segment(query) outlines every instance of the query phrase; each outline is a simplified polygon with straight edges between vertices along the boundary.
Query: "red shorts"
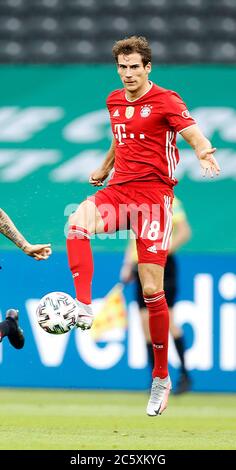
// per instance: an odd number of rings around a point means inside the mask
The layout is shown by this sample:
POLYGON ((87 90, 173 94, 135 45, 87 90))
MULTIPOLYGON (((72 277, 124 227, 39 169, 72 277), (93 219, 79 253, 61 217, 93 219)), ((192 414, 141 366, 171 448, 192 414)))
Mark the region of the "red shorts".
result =
POLYGON ((173 192, 171 188, 165 184, 160 182, 150 182, 129 182, 121 184, 115 184, 98 191, 88 199, 94 202, 100 213, 103 219, 105 227, 105 232, 112 233, 116 231, 132 229, 135 235, 139 263, 151 263, 158 264, 164 267, 166 262, 172 228, 172 210, 173 192))

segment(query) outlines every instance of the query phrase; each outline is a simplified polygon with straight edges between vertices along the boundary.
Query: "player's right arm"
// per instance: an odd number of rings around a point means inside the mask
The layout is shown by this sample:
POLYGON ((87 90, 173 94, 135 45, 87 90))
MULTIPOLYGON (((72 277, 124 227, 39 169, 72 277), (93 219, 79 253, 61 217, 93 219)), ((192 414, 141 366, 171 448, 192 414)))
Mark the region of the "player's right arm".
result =
POLYGON ((50 256, 51 252, 50 244, 41 244, 33 245, 29 243, 19 231, 16 227, 13 222, 7 214, 0 208, 0 232, 6 237, 12 241, 12 242, 29 256, 30 256, 37 260, 41 260, 46 259, 50 256))
POLYGON ((113 168, 115 159, 115 139, 113 139, 110 148, 104 161, 101 167, 100 167, 91 174, 89 178, 89 182, 94 186, 103 186, 103 181, 108 177, 110 172, 113 168))

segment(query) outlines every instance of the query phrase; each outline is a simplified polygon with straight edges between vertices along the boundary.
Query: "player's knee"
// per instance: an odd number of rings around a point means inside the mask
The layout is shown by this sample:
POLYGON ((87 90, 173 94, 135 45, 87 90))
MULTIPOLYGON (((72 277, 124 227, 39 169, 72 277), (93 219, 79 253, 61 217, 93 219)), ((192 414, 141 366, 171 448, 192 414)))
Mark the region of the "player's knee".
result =
POLYGON ((158 289, 158 286, 156 284, 148 283, 149 284, 144 284, 143 288, 143 292, 144 296, 150 296, 156 293, 162 289, 158 289))
MULTIPOLYGON (((80 213, 77 209, 77 211, 69 216, 69 225, 83 226, 81 225, 83 225, 82 220, 81 216, 80 218, 80 213)), ((85 226, 84 228, 86 228, 85 226)))
POLYGON ((76 211, 72 214, 69 217, 69 225, 75 225, 81 227, 82 227, 90 232, 93 232, 94 228, 94 224, 88 201, 83 201, 78 207, 76 211))

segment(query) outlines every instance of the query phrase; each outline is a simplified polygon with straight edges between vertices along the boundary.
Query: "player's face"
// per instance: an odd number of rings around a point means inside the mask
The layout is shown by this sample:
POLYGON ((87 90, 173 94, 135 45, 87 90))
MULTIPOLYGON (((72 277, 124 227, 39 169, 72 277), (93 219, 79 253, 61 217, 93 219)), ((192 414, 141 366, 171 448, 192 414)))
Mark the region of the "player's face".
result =
POLYGON ((151 63, 148 63, 145 67, 143 64, 141 55, 138 53, 133 53, 128 55, 120 54, 118 57, 118 73, 122 81, 125 88, 130 94, 135 93, 142 90, 147 84, 148 80, 148 76, 151 70, 151 63))

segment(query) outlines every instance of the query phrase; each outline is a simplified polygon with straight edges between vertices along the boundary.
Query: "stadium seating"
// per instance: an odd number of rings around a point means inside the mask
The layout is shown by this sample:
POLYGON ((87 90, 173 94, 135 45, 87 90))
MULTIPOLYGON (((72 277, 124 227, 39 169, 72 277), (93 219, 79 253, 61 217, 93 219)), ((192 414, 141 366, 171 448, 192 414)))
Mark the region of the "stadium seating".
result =
POLYGON ((111 50, 112 44, 118 39, 132 34, 145 35, 152 44, 154 62, 163 63, 235 63, 236 57, 236 0, 0 0, 0 63, 25 63, 108 62, 112 61, 111 50))

